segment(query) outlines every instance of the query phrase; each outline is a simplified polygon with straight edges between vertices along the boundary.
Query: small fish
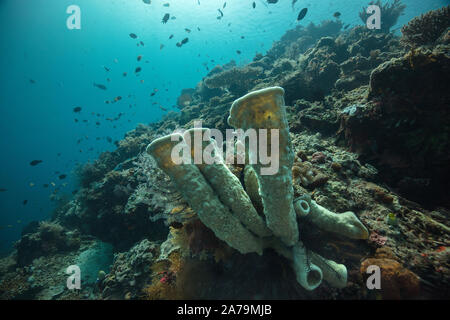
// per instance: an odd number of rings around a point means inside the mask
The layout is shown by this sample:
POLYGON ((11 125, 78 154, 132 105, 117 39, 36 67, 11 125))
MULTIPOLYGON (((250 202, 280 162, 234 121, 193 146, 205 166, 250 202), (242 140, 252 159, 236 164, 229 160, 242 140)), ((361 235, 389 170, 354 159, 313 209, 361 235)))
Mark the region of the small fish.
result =
POLYGON ((303 8, 299 13, 297 19, 297 21, 299 21, 303 19, 306 15, 308 10, 307 8, 303 8))
POLYGON ((154 92, 149 95, 152 96, 153 96, 157 93, 154 92))
POLYGON ((174 36, 172 33, 169 37, 169 39, 172 39, 174 36))
POLYGON ((28 200, 25 200, 22 202, 24 206, 25 205, 28 203, 28 200))
POLYGON ((238 53, 236 54, 241 54, 241 51, 239 50, 235 51, 238 53))
POLYGON ((43 162, 42 160, 34 160, 30 162, 31 167, 32 166, 35 166, 43 162))
POLYGON ((257 8, 256 7, 256 3, 254 1, 252 4, 253 9, 257 8))
POLYGON ((347 24, 344 28, 345 31, 350 25, 351 24, 347 24))
POLYGON ((73 112, 75 113, 79 113, 82 109, 82 108, 78 106, 78 107, 73 108, 73 112))
POLYGON ((146 4, 151 4, 151 0, 144 0, 142 1, 146 4))
POLYGON ((218 10, 222 18, 224 16, 223 12, 219 9, 218 10))
POLYGON ((341 14, 340 12, 336 12, 332 15, 336 18, 338 18, 342 15, 341 14))
POLYGON ((140 41, 140 43, 143 47, 144 46, 144 42, 142 41, 140 41))
POLYGON ((0 188, 0 192, 5 192, 9 189, 4 188, 0 188))
POLYGON ((184 44, 182 45, 186 44, 189 40, 189 38, 185 38, 181 41, 181 44, 184 44))
POLYGON ((267 3, 271 4, 275 4, 279 1, 277 0, 267 0, 267 3))
POLYGON ((164 44, 160 44, 160 49, 161 51, 164 47, 164 44))
POLYGON ((110 68, 109 68, 105 66, 104 65, 104 69, 108 72, 110 71, 110 68))
POLYGON ((227 4, 226 1, 223 5, 223 8, 224 10, 227 4))
POLYGON ((107 87, 106 86, 102 84, 98 84, 94 82, 93 84, 95 88, 96 87, 102 90, 107 90, 107 87))
POLYGON ((130 33, 129 35, 132 39, 136 39, 137 37, 137 35, 133 33, 130 33))
POLYGON ((188 33, 192 32, 191 31, 190 29, 186 28, 185 27, 185 31, 188 33))
POLYGON ((127 76, 127 72, 123 72, 123 77, 126 77, 127 76))
POLYGON ((114 98, 114 102, 115 100, 116 102, 121 100, 123 98, 120 96, 118 96, 114 98))
POLYGON ((202 31, 201 30, 198 26, 197 29, 198 31, 202 31))
POLYGON ((165 7, 169 7, 170 5, 170 3, 166 3, 162 5, 165 7))
POLYGON ((137 57, 137 61, 141 61, 142 57, 142 55, 140 55, 137 57))
POLYGON ((135 69, 135 73, 139 73, 142 69, 141 67, 138 67, 135 69))
POLYGON ((162 21, 163 24, 166 24, 170 17, 170 14, 168 13, 166 13, 163 18, 162 21))
POLYGON ((176 18, 177 17, 173 16, 169 19, 174 20, 176 20, 176 18))
POLYGON ((293 11, 294 10, 295 2, 296 4, 297 0, 292 0, 292 5, 291 3, 292 6, 293 11))

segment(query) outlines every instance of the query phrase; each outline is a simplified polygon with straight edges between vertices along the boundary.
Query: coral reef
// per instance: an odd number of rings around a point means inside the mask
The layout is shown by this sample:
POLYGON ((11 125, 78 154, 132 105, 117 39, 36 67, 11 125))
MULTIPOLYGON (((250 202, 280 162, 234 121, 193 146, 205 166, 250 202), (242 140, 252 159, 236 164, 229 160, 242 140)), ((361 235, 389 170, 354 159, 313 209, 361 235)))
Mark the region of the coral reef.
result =
POLYGON ((79 234, 73 231, 69 231, 60 225, 53 222, 42 221, 36 231, 38 232, 25 234, 16 244, 17 254, 17 262, 19 266, 25 266, 35 259, 45 255, 49 255, 78 248, 80 244, 79 234))
MULTIPOLYGON (((402 37, 357 26, 345 29, 339 19, 289 30, 266 54, 258 53, 248 65, 237 67, 235 61, 213 68, 196 87, 180 95, 180 112, 169 112, 157 123, 138 126, 115 144, 116 150, 101 154, 97 160, 79 169, 81 188, 70 200, 57 208, 46 227, 35 222, 25 229, 12 254, 0 260, 0 299, 7 299, 399 299, 448 299, 450 285, 450 232, 447 190, 449 125, 448 108, 449 31, 444 28, 446 7, 417 18, 405 27, 402 37), (249 222, 256 215, 240 216, 235 214, 239 207, 251 205, 266 227, 265 204, 261 196, 257 172, 249 165, 221 165, 213 170, 233 186, 233 191, 220 189, 221 178, 210 191, 221 204, 227 217, 238 221, 242 232, 256 239, 253 252, 242 254, 239 250, 238 229, 232 228, 226 241, 207 223, 177 183, 167 175, 144 150, 151 141, 171 134, 177 128, 191 129, 194 120, 201 119, 204 127, 219 129, 223 133, 230 128, 228 120, 230 106, 237 98, 250 92, 273 86, 284 87, 285 114, 293 157, 286 174, 292 175, 293 202, 299 233, 299 242, 289 248, 276 236, 259 237, 249 222), (90 281, 80 291, 65 288, 67 267, 78 261, 102 242, 111 243, 116 258, 91 269, 90 281), (382 270, 382 291, 366 289, 366 270, 368 264, 378 263, 382 270), (351 239, 332 231, 341 224, 348 231, 358 219, 364 226, 366 239, 351 239), (338 220, 351 221, 329 225, 317 218, 319 212, 338 220), (439 22, 418 37, 420 25, 430 26, 429 19, 439 22), (307 277, 305 259, 316 272, 307 277), (227 196, 242 197, 242 202, 225 201, 227 196), (249 77, 244 82, 237 77, 243 74, 249 77)), ((206 171, 195 164, 196 180, 202 178, 209 184, 206 171)), ((194 195, 205 200, 206 193, 194 195)))
MULTIPOLYGON (((439 9, 430 11, 415 18, 402 27, 402 41, 412 47, 416 47, 424 45, 434 45, 438 39, 445 40, 445 38, 440 38, 444 33, 448 33, 448 29, 450 28, 450 5, 439 9)), ((448 36, 446 42, 448 43, 448 36)))

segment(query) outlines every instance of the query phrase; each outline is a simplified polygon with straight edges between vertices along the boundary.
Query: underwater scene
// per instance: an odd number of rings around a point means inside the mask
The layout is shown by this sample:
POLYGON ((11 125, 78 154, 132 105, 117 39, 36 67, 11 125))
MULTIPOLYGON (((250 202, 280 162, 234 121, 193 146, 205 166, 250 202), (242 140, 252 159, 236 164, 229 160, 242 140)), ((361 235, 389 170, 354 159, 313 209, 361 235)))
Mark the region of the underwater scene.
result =
POLYGON ((450 2, 446 0, 0 0, 0 107, 0 300, 450 300, 450 2))

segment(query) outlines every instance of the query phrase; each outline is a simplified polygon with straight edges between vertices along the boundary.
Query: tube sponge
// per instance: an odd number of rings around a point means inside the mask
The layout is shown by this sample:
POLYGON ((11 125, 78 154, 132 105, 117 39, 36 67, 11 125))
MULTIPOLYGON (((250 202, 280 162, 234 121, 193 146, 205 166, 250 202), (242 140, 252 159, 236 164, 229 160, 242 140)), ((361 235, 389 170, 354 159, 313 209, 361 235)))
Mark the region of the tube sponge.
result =
POLYGON ((311 199, 309 195, 304 195, 295 200, 294 207, 298 216, 309 220, 323 230, 333 232, 347 237, 353 239, 368 239, 368 230, 357 217, 353 212, 348 211, 343 213, 337 214, 321 206, 311 199), (304 213, 306 212, 303 208, 306 206, 305 201, 309 206, 309 213, 304 213))
POLYGON ((315 252, 309 251, 311 258, 312 263, 317 266, 321 270, 323 275, 323 279, 328 282, 332 286, 338 288, 344 288, 347 284, 347 269, 344 264, 339 264, 331 260, 326 259, 315 252))
POLYGON ((277 236, 281 238, 286 245, 291 246, 298 242, 299 235, 297 223, 293 206, 293 196, 292 175, 291 168, 293 164, 294 154, 292 150, 288 124, 284 104, 284 90, 280 87, 272 87, 252 92, 234 101, 230 110, 230 115, 228 119, 228 123, 235 128, 244 130, 253 129, 268 129, 268 143, 271 143, 271 134, 270 129, 279 129, 279 171, 271 175, 262 174, 262 170, 267 167, 259 163, 252 165, 256 172, 259 186, 259 191, 263 204, 267 225, 273 232, 277 236))
POLYGON ((321 283, 323 278, 323 274, 321 269, 311 261, 309 253, 306 249, 300 240, 296 245, 292 247, 293 255, 293 268, 296 274, 297 281, 307 290, 313 290, 318 287, 321 283))
MULTIPOLYGON (((218 196, 221 202, 230 209, 235 216, 251 231, 255 234, 261 237, 266 237, 273 234, 267 227, 263 218, 259 216, 249 197, 243 188, 238 178, 230 171, 221 158, 216 157, 216 162, 213 164, 196 164, 205 178, 218 196)), ((193 128, 186 131, 184 135, 185 140, 189 139, 193 140, 195 133, 208 134, 208 129, 193 128)), ((210 139, 209 141, 204 141, 203 148, 216 141, 210 139)), ((195 145, 191 143, 191 149, 195 145)))
POLYGON ((156 161, 158 165, 172 180, 176 184, 177 189, 206 226, 212 230, 218 238, 224 241, 230 246, 242 253, 257 252, 260 256, 263 250, 261 240, 250 233, 241 223, 237 217, 232 214, 227 207, 222 204, 211 187, 207 182, 198 168, 192 164, 182 164, 176 165, 172 160, 171 155, 173 147, 179 143, 184 143, 183 137, 179 134, 173 134, 154 140, 147 148, 147 153, 151 155, 156 161))

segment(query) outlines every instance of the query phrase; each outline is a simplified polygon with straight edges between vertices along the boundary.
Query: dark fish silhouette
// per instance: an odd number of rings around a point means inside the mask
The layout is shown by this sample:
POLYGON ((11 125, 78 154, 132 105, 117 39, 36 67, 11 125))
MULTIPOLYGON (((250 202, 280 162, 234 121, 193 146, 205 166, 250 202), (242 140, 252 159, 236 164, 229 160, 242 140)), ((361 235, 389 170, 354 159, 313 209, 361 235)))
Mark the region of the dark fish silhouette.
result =
POLYGON ((26 205, 28 202, 28 200, 24 200, 23 203, 23 205, 26 205))
POLYGON ((223 12, 219 9, 218 10, 222 18, 224 16, 223 12))
POLYGON ((34 160, 30 162, 31 167, 32 166, 35 166, 43 162, 42 160, 34 160))
POLYGON ((78 113, 83 109, 80 107, 75 107, 73 110, 73 112, 78 113))
POLYGON ((169 7, 170 5, 170 3, 166 3, 162 5, 165 7, 169 7))
POLYGON ((223 5, 223 10, 226 6, 227 4, 226 1, 223 5))
POLYGON ((137 37, 137 35, 133 33, 130 33, 129 36, 134 39, 138 38, 137 37))
POLYGON ((6 192, 7 190, 8 189, 2 188, 0 188, 0 192, 6 192))
POLYGON ((299 21, 303 19, 306 15, 308 10, 307 8, 303 8, 299 13, 297 19, 297 21, 299 21))
POLYGON ((254 8, 256 8, 256 3, 254 1, 252 4, 253 9, 254 8))
POLYGON ((294 11, 295 2, 296 4, 297 0, 292 0, 292 8, 294 11))
POLYGON ((279 1, 277 0, 267 0, 267 3, 271 4, 275 4, 279 1))
POLYGON ((163 24, 166 24, 170 17, 170 14, 168 13, 166 13, 163 18, 162 21, 163 24))
POLYGON ((340 12, 336 12, 332 15, 336 18, 338 18, 342 15, 341 14, 340 12))
POLYGON ((151 4, 151 0, 144 0, 142 1, 146 4, 151 4))
POLYGON ((140 43, 143 47, 144 46, 144 42, 142 41, 140 41, 140 43))
POLYGON ((185 31, 189 33, 191 32, 191 30, 187 28, 185 28, 185 31))
POLYGON ((107 87, 105 85, 101 84, 96 84, 94 81, 94 87, 96 87, 102 90, 107 90, 107 87))
POLYGON ((142 69, 141 67, 138 67, 135 69, 135 73, 139 73, 142 69))
POLYGON ((238 53, 236 54, 241 54, 241 51, 239 50, 235 51, 238 53))

